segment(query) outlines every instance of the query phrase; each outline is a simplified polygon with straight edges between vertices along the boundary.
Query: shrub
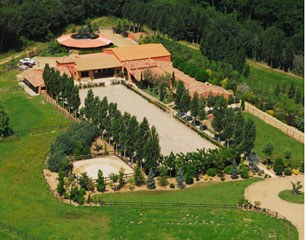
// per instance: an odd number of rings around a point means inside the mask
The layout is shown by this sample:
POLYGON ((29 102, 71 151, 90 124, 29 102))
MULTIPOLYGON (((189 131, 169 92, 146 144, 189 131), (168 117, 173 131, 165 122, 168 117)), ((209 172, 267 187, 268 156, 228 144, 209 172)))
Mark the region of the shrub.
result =
POLYGON ((160 186, 167 186, 168 184, 167 176, 167 172, 165 168, 162 168, 160 172, 160 176, 159 177, 158 182, 160 186))
POLYGON ((292 174, 292 170, 289 168, 285 168, 284 170, 284 174, 287 176, 291 176, 292 174))
POLYGON ((172 182, 170 185, 170 188, 174 189, 175 187, 175 186, 172 182))
POLYGON ((212 177, 216 176, 216 170, 213 168, 209 168, 207 172, 207 175, 212 177))
POLYGON ((225 176, 221 177, 221 181, 225 181, 225 177, 223 177, 225 176))
POLYGON ((205 177, 203 177, 205 181, 206 181, 210 178, 206 175, 203 176, 205 177))
POLYGON ((245 179, 249 178, 249 174, 248 170, 243 170, 241 173, 241 177, 245 179))
POLYGON ((63 196, 65 200, 66 199, 69 199, 70 197, 69 193, 68 192, 64 192, 63 196))
POLYGON ((129 181, 129 188, 132 192, 135 188, 135 179, 134 178, 130 178, 129 181))
POLYGON ((298 175, 300 173, 299 169, 292 169, 292 173, 295 175, 298 175))
POLYGON ((284 170, 284 164, 282 159, 281 158, 277 158, 274 163, 273 170, 275 171, 276 175, 282 175, 282 174, 284 170))
POLYGON ((193 175, 189 174, 186 174, 185 179, 186 184, 190 185, 194 183, 193 175))
POLYGON ((232 166, 227 166, 226 168, 225 166, 224 173, 230 175, 232 172, 232 166))

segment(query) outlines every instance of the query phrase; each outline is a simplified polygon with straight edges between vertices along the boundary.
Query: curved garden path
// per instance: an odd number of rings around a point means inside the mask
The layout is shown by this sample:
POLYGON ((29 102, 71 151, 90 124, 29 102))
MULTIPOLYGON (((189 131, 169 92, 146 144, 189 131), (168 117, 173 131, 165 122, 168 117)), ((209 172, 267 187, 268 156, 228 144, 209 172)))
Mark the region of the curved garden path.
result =
POLYGON ((261 207, 269 209, 274 211, 285 217, 290 221, 297 227, 299 234, 299 239, 304 239, 304 204, 291 203, 283 200, 278 197, 278 193, 283 190, 292 189, 291 181, 295 182, 300 180, 303 186, 302 191, 304 191, 304 175, 297 175, 299 176, 284 177, 267 179, 267 180, 257 182, 247 187, 244 194, 246 199, 247 199, 253 203, 255 201, 261 201, 261 207))

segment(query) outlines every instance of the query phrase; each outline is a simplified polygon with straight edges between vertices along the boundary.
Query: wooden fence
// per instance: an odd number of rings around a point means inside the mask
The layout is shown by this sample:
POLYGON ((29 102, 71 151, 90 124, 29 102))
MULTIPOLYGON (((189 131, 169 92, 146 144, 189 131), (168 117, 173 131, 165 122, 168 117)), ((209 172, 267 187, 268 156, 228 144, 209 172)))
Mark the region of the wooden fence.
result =
POLYGON ((55 106, 56 110, 63 114, 64 114, 64 116, 72 120, 72 121, 79 122, 80 122, 80 119, 77 118, 72 114, 64 108, 57 103, 56 100, 55 100, 48 95, 47 93, 43 92, 41 92, 41 96, 45 101, 50 103, 51 105, 55 106))
POLYGON ((3 223, 0 223, 0 232, 8 233, 8 234, 12 236, 16 236, 18 239, 31 240, 37 240, 39 239, 25 232, 8 225, 3 223))
POLYGON ((304 143, 304 133, 295 128, 284 123, 272 116, 262 111, 251 104, 247 102, 245 104, 245 111, 257 117, 266 123, 278 129, 290 137, 293 138, 299 142, 304 143))

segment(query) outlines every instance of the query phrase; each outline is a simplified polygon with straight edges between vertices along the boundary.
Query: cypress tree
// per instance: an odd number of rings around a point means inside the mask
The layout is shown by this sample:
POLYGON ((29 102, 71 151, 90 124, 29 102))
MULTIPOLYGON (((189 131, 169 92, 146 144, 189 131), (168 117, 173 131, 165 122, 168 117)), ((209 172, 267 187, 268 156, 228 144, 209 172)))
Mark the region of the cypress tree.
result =
POLYGON ((176 81, 175 76, 175 72, 172 72, 171 81, 171 87, 174 88, 176 87, 176 81))
POLYGON ((147 188, 153 190, 151 189, 155 189, 156 187, 154 178, 154 174, 152 168, 150 168, 147 181, 147 188))
POLYGON ((206 105, 206 101, 204 97, 201 97, 199 101, 198 111, 198 115, 200 120, 204 120, 206 117, 206 109, 205 111, 206 105))
POLYGON ((255 124, 251 119, 247 119, 245 122, 243 130, 243 135, 242 150, 249 154, 254 147, 254 145, 256 138, 256 128, 255 124))
POLYGON ((153 126, 152 125, 149 138, 145 145, 144 150, 144 160, 145 158, 144 168, 146 173, 149 170, 147 169, 153 168, 153 169, 157 167, 157 161, 159 160, 160 156, 160 152, 159 137, 155 127, 153 126))
POLYGON ((58 175, 59 177, 58 176, 58 181, 59 181, 57 185, 57 191, 61 196, 63 195, 65 191, 64 184, 64 172, 61 170, 60 170, 58 175))
POLYGON ((143 173, 138 161, 137 161, 135 166, 134 169, 134 174, 135 184, 136 186, 140 186, 144 184, 145 182, 144 174, 143 173))
POLYGON ((146 117, 144 117, 144 118, 137 129, 136 134, 136 139, 135 137, 136 145, 136 151, 137 159, 141 160, 144 158, 145 150, 144 148, 147 141, 148 141, 150 134, 150 130, 148 121, 146 117))
POLYGON ((199 112, 199 105, 198 94, 199 93, 195 92, 190 104, 190 108, 191 112, 194 117, 197 117, 199 112))
POLYGON ((80 105, 80 103, 79 90, 77 86, 74 86, 71 93, 70 98, 68 98, 68 100, 70 108, 72 108, 75 113, 77 112, 80 105))
POLYGON ((86 172, 83 172, 80 177, 79 179, 79 183, 82 189, 83 188, 87 190, 87 186, 89 181, 89 178, 86 172))
POLYGON ((222 97, 218 97, 220 98, 217 98, 216 102, 213 108, 213 113, 214 117, 212 121, 212 126, 217 133, 220 135, 224 128, 224 118, 227 106, 227 104, 224 98, 222 97))
POLYGON ((103 192, 105 191, 106 187, 105 180, 103 174, 104 173, 100 170, 98 170, 98 177, 96 186, 98 191, 103 192))
POLYGON ((165 84, 163 82, 160 84, 159 91, 159 100, 162 101, 164 100, 165 96, 165 84))
POLYGON ((189 93, 185 88, 184 90, 181 97, 180 102, 180 110, 184 112, 187 112, 190 108, 190 98, 189 93))
POLYGON ((84 114, 86 118, 90 121, 92 119, 93 113, 93 109, 94 95, 92 89, 89 89, 88 93, 87 91, 87 97, 85 99, 84 114))
POLYGON ((43 79, 45 83, 47 89, 47 93, 49 91, 48 89, 50 81, 50 69, 49 64, 46 64, 44 68, 43 75, 43 79))
POLYGON ((235 145, 240 145, 242 143, 244 134, 244 118, 241 111, 237 111, 234 116, 234 128, 233 137, 233 141, 235 145))
POLYGON ((225 112, 224 120, 223 124, 224 124, 223 136, 225 140, 230 142, 231 138, 232 139, 234 131, 235 126, 234 117, 234 110, 231 108, 227 108, 225 112))
POLYGON ((178 109, 182 108, 181 107, 181 100, 184 90, 184 86, 182 82, 180 81, 178 81, 176 89, 175 104, 178 109))

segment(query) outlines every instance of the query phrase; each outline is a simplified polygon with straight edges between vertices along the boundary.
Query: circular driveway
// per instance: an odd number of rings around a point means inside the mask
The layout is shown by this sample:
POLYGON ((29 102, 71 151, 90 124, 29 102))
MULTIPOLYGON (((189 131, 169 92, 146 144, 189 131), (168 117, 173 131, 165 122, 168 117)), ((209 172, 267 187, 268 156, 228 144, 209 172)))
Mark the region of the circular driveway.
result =
POLYGON ((297 175, 299 176, 282 177, 278 178, 274 178, 262 181, 257 182, 247 187, 244 194, 246 199, 247 199, 253 203, 255 201, 261 201, 261 207, 269 209, 274 211, 285 217, 290 221, 297 227, 299 234, 299 239, 304 239, 304 204, 291 203, 283 200, 278 197, 278 193, 283 190, 292 189, 291 182, 301 181, 302 186, 302 191, 304 191, 304 175, 297 175))

